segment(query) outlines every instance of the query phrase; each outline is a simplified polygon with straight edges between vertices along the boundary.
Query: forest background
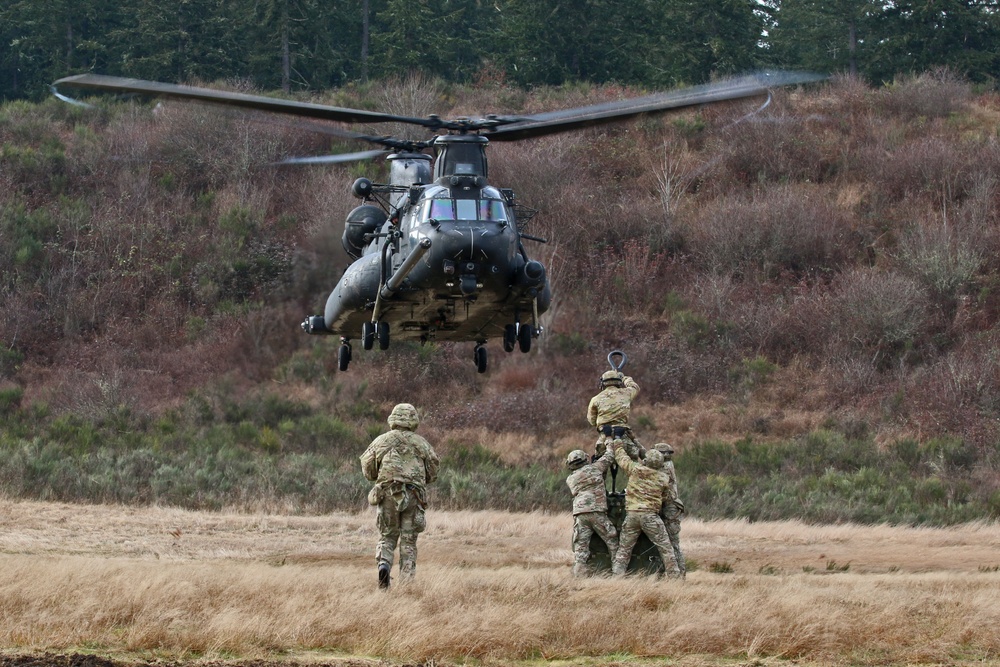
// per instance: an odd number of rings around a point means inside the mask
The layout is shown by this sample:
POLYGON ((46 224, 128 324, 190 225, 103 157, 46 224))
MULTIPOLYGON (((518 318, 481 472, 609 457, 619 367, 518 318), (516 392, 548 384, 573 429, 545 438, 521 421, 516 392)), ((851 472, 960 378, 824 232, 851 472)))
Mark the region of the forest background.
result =
POLYGON ((997 353, 999 102, 996 92, 998 14, 994 3, 783 3, 587 2, 363 2, 74 2, 5 2, 0 14, 0 265, 0 490, 10 497, 306 512, 362 508, 366 491, 356 459, 397 401, 415 402, 425 416, 422 430, 444 455, 443 477, 430 493, 439 508, 567 509, 562 461, 568 451, 593 444, 584 413, 609 349, 625 349, 642 392, 632 421, 643 440, 674 442, 684 498, 694 516, 948 524, 1000 515, 1000 360, 997 353), (529 355, 494 353, 488 374, 475 374, 469 345, 394 345, 390 351, 358 354, 348 374, 335 371, 336 341, 306 338, 297 323, 317 310, 348 261, 339 241, 355 176, 385 176, 381 164, 288 170, 265 166, 280 157, 349 149, 287 126, 193 105, 108 101, 88 110, 46 98, 51 80, 82 71, 288 93, 317 102, 415 115, 537 112, 617 99, 766 65, 839 73, 827 84, 778 92, 767 110, 753 100, 491 149, 492 179, 540 210, 529 230, 552 241, 529 249, 548 265, 556 296, 542 340, 529 355))

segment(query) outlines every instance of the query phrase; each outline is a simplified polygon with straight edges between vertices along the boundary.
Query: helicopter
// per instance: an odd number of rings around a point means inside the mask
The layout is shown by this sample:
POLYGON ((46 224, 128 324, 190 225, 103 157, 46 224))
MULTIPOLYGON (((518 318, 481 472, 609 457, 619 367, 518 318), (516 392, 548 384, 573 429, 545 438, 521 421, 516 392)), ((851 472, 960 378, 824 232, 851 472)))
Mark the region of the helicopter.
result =
POLYGON ((552 303, 551 287, 544 264, 528 255, 524 242, 548 242, 525 231, 535 211, 517 202, 513 189, 494 186, 488 179, 487 146, 492 142, 525 140, 650 114, 766 94, 771 88, 819 80, 819 75, 797 72, 770 71, 631 99, 533 115, 488 115, 478 118, 411 117, 172 84, 92 74, 70 76, 52 83, 53 94, 68 101, 59 88, 91 89, 194 101, 293 116, 310 120, 311 128, 353 141, 378 145, 382 148, 346 154, 288 159, 279 164, 327 164, 385 157, 390 166, 387 184, 359 177, 350 190, 362 202, 347 215, 341 244, 352 261, 328 296, 323 314, 307 316, 300 326, 308 334, 341 336, 337 368, 346 372, 353 356, 353 342, 359 339, 364 350, 389 348, 391 340, 474 342, 473 361, 479 374, 488 370, 487 340, 500 338, 504 351, 527 353, 544 330, 539 319, 552 303), (433 137, 420 141, 360 133, 315 121, 355 124, 402 123, 424 127, 433 137))

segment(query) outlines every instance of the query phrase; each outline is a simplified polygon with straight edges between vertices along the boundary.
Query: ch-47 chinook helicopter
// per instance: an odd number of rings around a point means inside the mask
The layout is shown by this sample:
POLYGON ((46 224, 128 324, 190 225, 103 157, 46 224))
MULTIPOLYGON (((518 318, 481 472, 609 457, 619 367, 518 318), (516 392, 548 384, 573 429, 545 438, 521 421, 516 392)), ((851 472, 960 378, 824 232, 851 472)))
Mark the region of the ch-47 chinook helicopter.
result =
POLYGON ((351 190, 363 203, 348 214, 341 242, 353 261, 328 297, 324 314, 307 317, 301 326, 307 333, 340 335, 342 342, 338 356, 339 370, 347 370, 352 356, 352 341, 360 339, 363 349, 388 349, 391 339, 430 341, 475 341, 474 362, 480 374, 487 369, 486 340, 500 337, 504 350, 527 352, 542 329, 538 318, 550 306, 551 292, 544 266, 527 254, 523 241, 546 242, 524 232, 533 211, 517 205, 513 191, 489 183, 486 150, 490 142, 524 140, 653 113, 766 94, 770 88, 817 80, 817 75, 788 72, 769 72, 622 101, 525 116, 488 115, 480 118, 409 117, 170 84, 88 74, 56 80, 52 88, 82 88, 190 100, 326 121, 372 124, 390 122, 420 125, 436 135, 424 142, 364 134, 323 125, 323 131, 347 139, 376 144, 385 148, 349 154, 287 160, 291 163, 332 163, 388 156, 390 181, 382 185, 363 178, 355 181, 351 190))

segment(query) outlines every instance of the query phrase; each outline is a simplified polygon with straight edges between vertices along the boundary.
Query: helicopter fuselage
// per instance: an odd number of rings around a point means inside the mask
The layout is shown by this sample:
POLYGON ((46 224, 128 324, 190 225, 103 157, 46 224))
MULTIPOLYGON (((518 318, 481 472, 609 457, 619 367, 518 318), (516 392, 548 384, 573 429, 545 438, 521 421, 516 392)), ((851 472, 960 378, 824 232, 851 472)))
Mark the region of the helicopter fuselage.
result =
POLYGON ((490 186, 433 184, 410 189, 409 199, 371 238, 360 257, 350 265, 327 300, 324 315, 324 327, 348 340, 360 336, 365 322, 375 319, 391 323, 393 339, 482 342, 503 335, 508 325, 531 322, 548 308, 551 297, 542 265, 526 257, 512 209, 501 190, 490 186), (398 275, 398 287, 386 294, 386 286, 398 275))

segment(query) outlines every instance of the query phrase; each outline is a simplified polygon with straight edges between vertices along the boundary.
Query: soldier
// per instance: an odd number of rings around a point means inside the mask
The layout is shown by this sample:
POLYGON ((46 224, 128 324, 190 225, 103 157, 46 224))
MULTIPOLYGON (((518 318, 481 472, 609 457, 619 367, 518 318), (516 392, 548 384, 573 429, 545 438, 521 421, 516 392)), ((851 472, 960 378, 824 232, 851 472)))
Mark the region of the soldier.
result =
POLYGON ((614 449, 615 461, 630 475, 626 495, 626 514, 620 533, 619 549, 613 562, 613 575, 624 575, 640 532, 644 532, 657 549, 664 565, 667 576, 677 578, 680 574, 666 529, 659 513, 665 499, 673 500, 672 491, 667 476, 661 474, 662 454, 654 449, 647 452, 644 463, 633 462, 625 450, 624 443, 619 439, 614 439, 610 446, 614 449))
POLYGON ((664 499, 660 514, 668 534, 682 578, 686 575, 686 562, 679 543, 679 537, 681 516, 685 513, 685 507, 679 498, 677 479, 672 457, 674 453, 672 446, 667 443, 656 443, 653 448, 661 453, 664 461, 662 471, 669 477, 669 481, 672 491, 673 501, 664 499))
POLYGON ((634 461, 645 455, 645 450, 635 440, 628 423, 631 403, 639 392, 639 386, 632 378, 614 370, 609 370, 601 376, 601 392, 591 399, 588 409, 588 419, 591 425, 596 426, 600 434, 597 443, 597 453, 602 454, 609 442, 615 438, 621 438, 630 458, 634 461))
POLYGON ((439 463, 438 457, 428 442, 414 432, 420 422, 416 410, 411 404, 402 403, 395 406, 387 420, 391 430, 375 439, 360 458, 363 473, 368 480, 376 482, 368 496, 369 503, 377 507, 377 525, 381 536, 376 549, 379 588, 388 588, 395 550, 398 541, 400 554, 399 576, 405 579, 414 577, 417 552, 416 545, 417 535, 426 528, 425 510, 426 504, 425 485, 436 480, 439 463))
POLYGON ((573 539, 574 561, 573 572, 574 576, 584 576, 588 574, 587 563, 590 557, 590 541, 595 532, 607 545, 612 561, 618 549, 618 534, 607 514, 608 507, 606 495, 604 476, 613 461, 613 455, 609 447, 602 456, 588 465, 589 457, 583 450, 575 450, 567 456, 567 465, 572 472, 566 480, 573 496, 573 510, 574 520, 573 539))

